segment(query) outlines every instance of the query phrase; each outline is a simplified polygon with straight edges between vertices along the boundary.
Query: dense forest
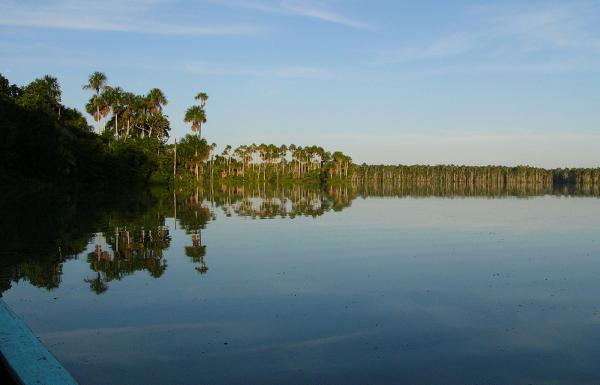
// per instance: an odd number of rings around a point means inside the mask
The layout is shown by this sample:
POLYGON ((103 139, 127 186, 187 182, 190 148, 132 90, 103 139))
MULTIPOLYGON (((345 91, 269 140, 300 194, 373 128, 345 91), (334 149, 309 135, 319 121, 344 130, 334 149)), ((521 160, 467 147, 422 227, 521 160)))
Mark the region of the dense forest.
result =
POLYGON ((368 186, 382 185, 400 187, 404 186, 441 187, 451 190, 459 186, 469 189, 499 188, 510 189, 515 186, 528 185, 552 190, 561 186, 595 187, 600 185, 600 169, 545 169, 522 166, 517 167, 487 166, 356 165, 350 156, 338 151, 329 151, 319 146, 302 146, 294 144, 253 144, 234 147, 227 145, 218 153, 216 143, 209 143, 202 135, 203 124, 207 122, 207 104, 209 97, 205 92, 199 92, 193 105, 185 111, 184 122, 189 124, 191 132, 173 143, 167 143, 171 127, 169 119, 162 110, 168 103, 167 98, 159 88, 150 89, 146 94, 139 95, 108 84, 107 77, 102 72, 94 72, 82 87, 92 93, 85 109, 95 123, 93 128, 81 113, 62 104, 60 87, 57 78, 47 75, 22 87, 12 84, 0 74, 0 127, 4 140, 0 145, 0 180, 7 182, 32 182, 104 186, 135 183, 159 183, 182 188, 217 183, 233 185, 263 183, 282 184, 304 183, 323 186, 341 184, 368 186))
POLYGON ((61 90, 56 78, 48 76, 35 80, 23 87, 9 84, 8 80, 0 75, 0 131, 3 139, 0 143, 0 181, 13 184, 37 182, 56 185, 70 182, 100 186, 115 182, 130 183, 145 182, 157 169, 156 164, 146 155, 146 151, 132 143, 117 144, 91 132, 84 116, 76 110, 61 104, 61 90))

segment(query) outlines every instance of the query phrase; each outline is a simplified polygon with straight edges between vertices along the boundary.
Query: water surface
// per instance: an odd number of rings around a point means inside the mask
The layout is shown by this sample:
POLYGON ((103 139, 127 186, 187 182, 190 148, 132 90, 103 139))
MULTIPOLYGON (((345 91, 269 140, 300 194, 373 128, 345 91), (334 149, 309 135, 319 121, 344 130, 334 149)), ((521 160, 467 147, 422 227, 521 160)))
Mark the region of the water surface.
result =
POLYGON ((396 196, 358 197, 350 191, 283 191, 271 194, 254 191, 170 195, 165 192, 148 196, 56 199, 28 199, 4 207, 6 214, 2 230, 7 238, 2 267, 3 298, 82 384, 390 384, 599 384, 600 321, 600 202, 597 198, 548 195, 526 197, 503 196, 443 197, 396 196))

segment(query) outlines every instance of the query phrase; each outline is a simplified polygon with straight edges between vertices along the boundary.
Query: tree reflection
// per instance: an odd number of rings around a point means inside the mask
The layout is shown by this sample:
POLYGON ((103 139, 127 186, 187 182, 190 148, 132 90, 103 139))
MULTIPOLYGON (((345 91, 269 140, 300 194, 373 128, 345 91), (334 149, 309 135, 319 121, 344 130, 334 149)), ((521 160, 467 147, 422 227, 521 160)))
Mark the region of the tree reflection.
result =
POLYGON ((193 262, 199 264, 195 268, 200 274, 204 274, 209 270, 205 262, 204 257, 206 253, 206 246, 202 244, 200 231, 196 234, 192 234, 192 246, 185 246, 185 255, 191 258, 193 262))
POLYGON ((500 198, 507 196, 526 197, 551 194, 566 195, 600 196, 598 189, 569 186, 550 188, 546 186, 521 184, 508 186, 461 184, 403 183, 397 179, 387 180, 369 179, 354 183, 325 186, 305 185, 284 185, 264 183, 234 185, 208 186, 206 190, 197 187, 194 191, 179 190, 132 191, 115 199, 114 194, 70 194, 63 191, 36 193, 14 192, 0 196, 0 208, 3 212, 0 231, 3 235, 3 249, 0 253, 0 293, 10 289, 13 282, 26 281, 37 287, 52 290, 60 286, 65 262, 83 255, 91 273, 85 280, 91 290, 98 294, 106 292, 112 282, 121 280, 138 272, 145 272, 156 279, 162 277, 167 268, 166 250, 173 248, 171 235, 181 231, 186 233, 187 240, 175 254, 189 258, 197 272, 203 275, 208 273, 207 245, 203 243, 203 233, 210 222, 216 220, 218 210, 224 217, 239 216, 254 219, 317 217, 347 209, 357 197, 459 197, 480 196, 500 198), (167 217, 174 224, 172 228, 167 225, 167 217))
POLYGON ((186 199, 178 199, 181 205, 176 204, 178 215, 177 221, 179 225, 187 234, 191 235, 191 247, 188 243, 184 248, 185 255, 191 259, 193 263, 198 265, 194 268, 201 274, 207 274, 208 268, 204 258, 206 254, 206 245, 202 245, 202 231, 206 226, 209 221, 216 219, 214 212, 208 206, 209 203, 200 196, 198 189, 186 199))
POLYGON ((332 210, 339 211, 351 205, 351 201, 346 194, 336 189, 325 190, 315 186, 304 186, 294 185, 286 187, 263 185, 238 186, 234 187, 224 185, 214 198, 215 203, 221 207, 226 216, 237 215, 254 219, 285 218, 294 218, 298 216, 308 216, 316 218, 332 210))
POLYGON ((163 225, 148 229, 144 228, 131 230, 126 227, 122 228, 115 227, 114 232, 109 237, 101 233, 95 239, 95 250, 87 255, 87 260, 90 265, 90 269, 96 273, 95 277, 86 279, 86 282, 90 283, 90 288, 98 294, 107 290, 107 284, 115 280, 119 280, 138 271, 147 271, 153 278, 159 278, 165 271, 167 267, 166 261, 163 257, 163 251, 169 247, 171 239, 168 228, 163 225))
MULTIPOLYGON (((2 210, 4 220, 0 222, 0 231, 3 236, 3 248, 0 260, 0 286, 3 291, 10 289, 12 282, 27 281, 35 286, 51 290, 58 287, 61 282, 63 263, 76 257, 85 250, 97 228, 107 221, 107 215, 115 210, 129 211, 136 216, 135 209, 131 209, 129 196, 113 204, 109 204, 101 194, 87 194, 77 198, 62 191, 9 191, 0 194, 0 210, 2 210)), ((131 194, 138 203, 135 207, 145 206, 150 198, 147 194, 131 194)))

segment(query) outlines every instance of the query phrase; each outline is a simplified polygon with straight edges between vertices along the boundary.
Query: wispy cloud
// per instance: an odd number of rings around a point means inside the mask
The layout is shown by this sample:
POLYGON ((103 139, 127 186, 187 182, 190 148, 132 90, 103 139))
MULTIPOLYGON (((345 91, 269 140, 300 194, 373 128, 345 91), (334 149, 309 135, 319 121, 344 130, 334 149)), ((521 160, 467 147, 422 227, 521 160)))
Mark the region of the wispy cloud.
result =
POLYGON ((418 46, 403 47, 395 50, 386 50, 379 53, 375 60, 376 64, 394 64, 442 58, 447 58, 461 55, 471 51, 476 45, 476 38, 470 34, 462 33, 445 36, 431 42, 418 46))
POLYGON ((491 37, 513 39, 516 48, 526 52, 532 50, 550 48, 578 48, 594 46, 600 41, 600 37, 591 35, 592 26, 596 25, 600 10, 599 2, 587 1, 574 1, 563 3, 520 4, 516 5, 488 5, 471 8, 471 13, 474 17, 483 21, 482 27, 486 32, 482 35, 491 37))
POLYGON ((305 2, 290 2, 288 1, 281 4, 284 10, 292 14, 314 18, 323 21, 343 25, 349 27, 361 29, 371 30, 375 29, 374 26, 366 22, 350 18, 335 12, 313 4, 308 4, 305 2))
POLYGON ((56 0, 44 4, 12 1, 0 3, 0 25, 33 28, 47 28, 77 30, 124 32, 171 35, 239 35, 252 34, 260 31, 259 27, 252 25, 230 24, 184 24, 173 22, 169 23, 150 19, 148 14, 162 2, 154 0, 137 0, 129 3, 111 0, 101 1, 86 1, 56 0))
POLYGON ((246 8, 252 9, 263 12, 282 14, 292 16, 297 16, 310 18, 329 23, 336 24, 357 29, 370 30, 376 30, 375 26, 368 22, 347 16, 340 12, 332 9, 331 6, 326 5, 327 2, 319 1, 321 2, 302 0, 256 0, 252 1, 234 0, 212 0, 212 2, 228 6, 246 8))
POLYGON ((185 66, 186 71, 193 73, 218 76, 253 77, 270 77, 286 79, 327 79, 331 78, 331 73, 328 69, 308 66, 285 66, 264 68, 260 67, 246 67, 226 65, 220 65, 203 62, 195 62, 185 66))
POLYGON ((419 64, 422 68, 428 64, 444 72, 447 69, 484 72, 560 72, 590 68, 589 63, 597 63, 600 55, 600 36, 595 35, 597 28, 592 28, 600 15, 600 5, 596 2, 585 1, 581 2, 574 1, 567 3, 508 4, 504 3, 474 7, 465 12, 466 20, 452 32, 425 40, 419 43, 409 42, 402 46, 382 49, 375 53, 373 63, 379 65, 390 65, 419 64))

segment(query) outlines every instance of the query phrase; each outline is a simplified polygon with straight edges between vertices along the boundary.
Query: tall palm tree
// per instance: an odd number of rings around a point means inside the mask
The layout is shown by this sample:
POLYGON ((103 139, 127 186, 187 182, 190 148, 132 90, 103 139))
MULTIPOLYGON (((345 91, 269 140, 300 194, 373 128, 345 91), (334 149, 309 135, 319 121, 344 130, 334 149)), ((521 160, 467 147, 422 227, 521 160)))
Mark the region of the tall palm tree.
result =
POLYGON ((198 106, 192 106, 187 109, 184 118, 184 122, 192 124, 192 131, 197 133, 199 138, 201 136, 201 125, 206 122, 206 116, 205 112, 202 107, 198 106))
MULTIPOLYGON (((109 114, 111 110, 110 100, 112 91, 112 87, 105 86, 97 100, 96 106, 102 118, 106 118, 109 114)), ((106 131, 106 120, 104 120, 103 125, 102 132, 106 131)))
POLYGON ((200 107, 203 108, 204 108, 209 97, 205 92, 200 92, 195 96, 195 100, 200 100, 200 107))
POLYGON ((210 146, 209 149, 209 154, 211 173, 211 179, 213 178, 214 164, 214 155, 217 144, 213 142, 210 146))
POLYGON ((144 139, 146 132, 149 108, 148 107, 147 98, 142 95, 135 95, 134 102, 134 109, 136 117, 135 121, 135 126, 139 131, 138 136, 144 139))
POLYGON ((227 176, 229 176, 231 172, 231 165, 230 167, 231 159, 231 153, 232 147, 231 145, 227 145, 224 150, 223 149, 222 156, 226 159, 227 171, 227 176))
POLYGON ((126 124, 124 137, 126 140, 129 136, 131 122, 135 115, 136 111, 136 97, 133 93, 129 92, 125 92, 122 96, 122 101, 124 105, 123 116, 125 120, 126 124))
POLYGON ((157 88, 152 88, 149 92, 147 96, 148 101, 151 112, 162 112, 162 107, 168 104, 167 99, 164 94, 161 90, 157 88))
POLYGON ((281 162, 282 169, 282 173, 285 173, 285 164, 286 166, 288 148, 287 145, 283 144, 279 147, 278 155, 279 161, 280 164, 281 162))
POLYGON ((234 152, 237 157, 242 164, 242 175, 245 176, 246 161, 247 155, 247 146, 245 145, 241 145, 235 149, 234 152))
POLYGON ((99 102, 100 92, 106 85, 107 76, 102 72, 96 71, 89 76, 88 83, 81 87, 86 90, 89 89, 95 91, 95 98, 96 112, 95 116, 97 125, 97 131, 100 132, 100 104, 99 102))
POLYGON ((122 112, 123 108, 124 98, 124 93, 121 87, 106 87, 106 93, 107 103, 112 111, 112 113, 115 118, 115 138, 119 138, 118 123, 118 115, 122 112))

